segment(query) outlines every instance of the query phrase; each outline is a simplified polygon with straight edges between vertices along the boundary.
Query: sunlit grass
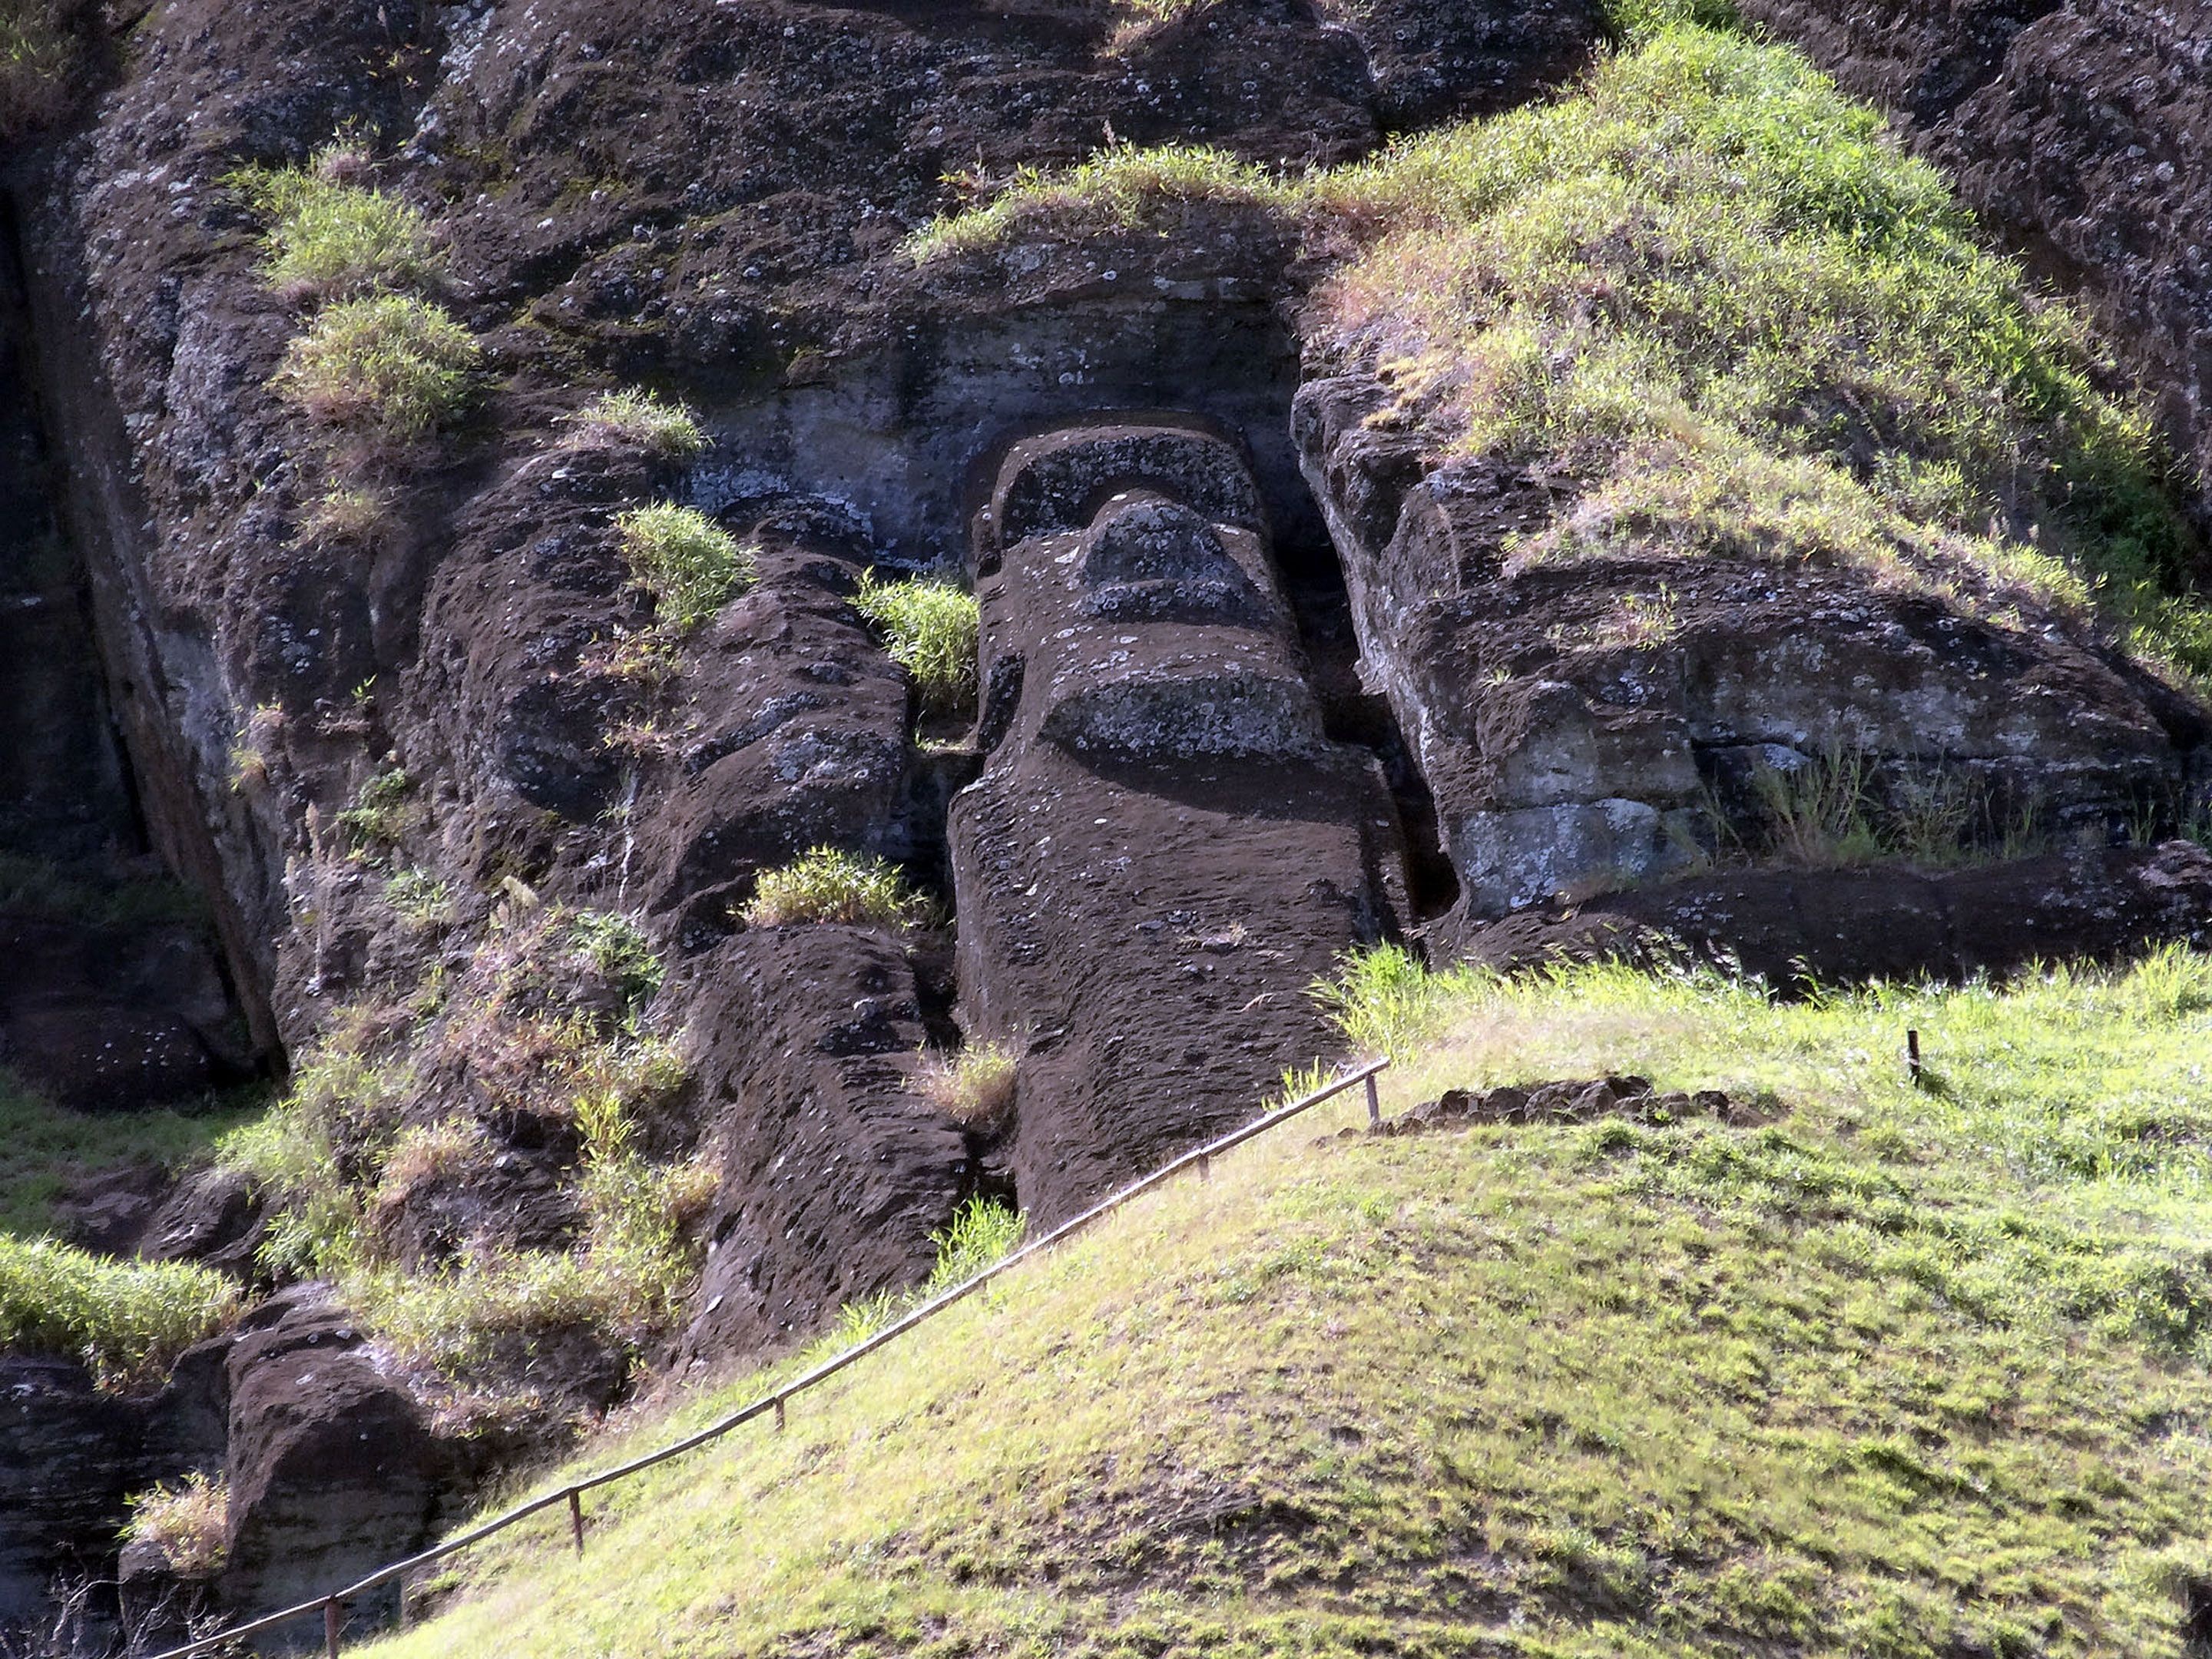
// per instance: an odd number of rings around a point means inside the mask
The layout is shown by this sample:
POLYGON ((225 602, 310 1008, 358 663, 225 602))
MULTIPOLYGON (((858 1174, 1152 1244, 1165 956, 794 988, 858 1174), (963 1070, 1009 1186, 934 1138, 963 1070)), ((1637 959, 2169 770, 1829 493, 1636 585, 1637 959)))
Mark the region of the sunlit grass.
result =
MULTIPOLYGON (((450 1655, 891 1653, 1682 1655, 1752 1650, 1831 1655, 2184 1653, 2186 1585, 2212 1547, 2198 1494, 2212 1468, 2212 1377, 2204 1366, 2212 964, 2174 951, 2126 973, 2052 972, 2007 990, 1887 988, 1786 1006, 1714 977, 1593 967, 1513 981, 1469 972, 1431 976, 1392 955, 1355 963, 1338 1000, 1357 1034, 1400 1054, 1385 1092, 1394 1110, 1444 1087, 1636 1070, 1662 1084, 1771 1094, 1765 1123, 1489 1127, 1394 1140, 1313 1139, 1364 1115, 1356 1095, 1146 1199, 793 1404, 781 1436, 764 1425, 592 1498, 593 1532, 580 1562, 548 1526, 506 1535, 464 1564, 461 1606, 381 1652, 450 1655), (1920 1028, 1932 1075, 1916 1089, 1900 1055, 1906 1024, 1920 1028)), ((595 1446, 585 1466, 601 1465, 752 1396, 752 1376, 595 1446)))

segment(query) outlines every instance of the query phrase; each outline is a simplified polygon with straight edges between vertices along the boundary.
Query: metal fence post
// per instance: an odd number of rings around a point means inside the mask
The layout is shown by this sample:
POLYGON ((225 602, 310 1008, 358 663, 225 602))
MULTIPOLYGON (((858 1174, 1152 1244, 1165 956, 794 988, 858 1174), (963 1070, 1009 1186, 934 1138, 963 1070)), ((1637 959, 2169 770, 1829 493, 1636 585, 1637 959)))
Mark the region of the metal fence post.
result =
POLYGON ((585 1547, 584 1519, 581 1509, 580 1491, 573 1486, 568 1490, 567 1495, 574 1546, 579 1556, 583 1553, 585 1547))
POLYGON ((340 1609, 338 1601, 334 1597, 325 1601, 324 1607, 325 1637, 327 1659, 337 1659, 340 1647, 340 1609))
POLYGON ((1920 1032, 1916 1029, 1907 1029, 1907 1066, 1909 1079, 1916 1086, 1923 1082, 1923 1068, 1920 1043, 1920 1032))
POLYGON ((1375 1073, 1370 1072, 1364 1081, 1370 1129, 1379 1127, 1381 1121, 1378 1090, 1375 1073))

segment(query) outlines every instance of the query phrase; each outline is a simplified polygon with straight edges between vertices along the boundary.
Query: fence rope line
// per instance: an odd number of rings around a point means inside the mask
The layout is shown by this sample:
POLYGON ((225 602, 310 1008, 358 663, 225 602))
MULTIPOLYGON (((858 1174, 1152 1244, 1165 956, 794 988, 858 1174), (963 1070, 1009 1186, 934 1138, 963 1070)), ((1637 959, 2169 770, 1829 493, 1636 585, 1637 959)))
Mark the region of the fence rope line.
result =
POLYGON ((1001 1274, 1053 1246, 1172 1176, 1194 1165, 1206 1176, 1211 1159, 1364 1083, 1370 1125, 1381 1120, 1376 1077, 1390 1065, 1387 1057, 1375 1059, 1336 1077, 1320 1089, 1174 1159, 1112 1193, 1078 1215, 802 1375, 696 1431, 622 1463, 574 1480, 407 1558, 388 1564, 348 1585, 154 1656, 152 1659, 190 1659, 320 1612, 327 1655, 337 1655, 343 1604, 462 1551, 549 1510, 567 1505, 577 1551, 584 1550, 583 1494, 650 1469, 714 1441, 761 1416, 772 1413, 781 1428, 788 1400, 817 1386, 975 1292, 1001 1274))

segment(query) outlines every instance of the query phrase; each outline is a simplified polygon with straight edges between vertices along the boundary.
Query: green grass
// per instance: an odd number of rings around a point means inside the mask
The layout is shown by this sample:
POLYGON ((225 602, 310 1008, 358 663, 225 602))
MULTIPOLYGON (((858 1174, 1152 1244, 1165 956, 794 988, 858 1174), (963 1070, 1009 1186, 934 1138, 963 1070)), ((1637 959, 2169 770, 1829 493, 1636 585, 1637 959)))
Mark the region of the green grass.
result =
MULTIPOLYGON (((1313 1137, 1364 1115, 1354 1098, 1168 1187, 805 1397, 780 1435, 763 1425, 588 1499, 593 1529, 579 1561, 553 1516, 460 1558, 459 1606, 375 1652, 393 1656, 919 1654, 1682 1656, 1752 1652, 1852 1656, 2184 1654, 2186 1597, 2212 1569, 2212 1526, 2200 1499, 2212 1466, 2212 1273, 2203 1249, 2212 1164, 2212 962, 2169 951, 2129 974, 2052 973, 2009 990, 1890 988, 1785 1006, 1708 975, 1651 978, 1601 967, 1511 981, 1468 972, 1430 977, 1395 955, 1352 964, 1338 1000, 1358 1029, 1401 1053, 1385 1084, 1393 1109, 1443 1088, 1636 1069, 1661 1085, 1771 1096, 1767 1122, 1529 1126, 1384 1140, 1313 1137), (1933 1086, 1911 1087, 1899 1054, 1906 1024, 1923 1030, 1933 1086)), ((599 1467, 753 1396, 778 1368, 605 1437, 577 1467, 599 1467)))
POLYGON ((73 1182, 112 1170, 147 1164, 178 1170, 200 1160, 222 1136, 249 1121, 266 1107, 258 1091, 234 1092, 186 1110, 167 1109, 94 1115, 73 1112, 53 1104, 0 1070, 0 1234, 26 1240, 52 1232, 57 1224, 56 1202, 73 1182))
POLYGON ((376 453, 404 453, 459 419, 473 398, 481 349, 469 332, 437 305, 410 295, 386 294, 333 303, 319 312, 307 331, 292 340, 274 384, 280 394, 313 421, 351 435, 376 453))
POLYGON ((926 710, 950 714, 974 706, 977 687, 980 617, 976 597, 951 582, 911 578, 882 580, 872 571, 863 573, 854 606, 884 636, 891 656, 910 672, 926 710))
POLYGON ((427 219, 410 205, 356 181, 367 160, 348 144, 326 146, 303 167, 250 170, 233 176, 231 182, 270 223, 265 237, 264 278, 277 292, 294 302, 321 302, 427 286, 443 269, 427 219))
POLYGON ((49 1239, 26 1240, 0 1236, 0 1347, 60 1354, 82 1360, 105 1388, 155 1383, 183 1349, 224 1328, 240 1310, 240 1291, 232 1281, 214 1271, 189 1263, 140 1263, 99 1256, 49 1239))
POLYGON ((731 533, 694 507, 659 504, 626 512, 617 520, 624 557, 638 585, 656 597, 659 621, 685 633, 704 622, 756 580, 756 556, 731 533))
POLYGON ((1338 360, 1377 370, 1397 391, 1395 420, 1447 453, 1488 453, 1577 479, 1579 496, 1559 521, 1510 545, 1510 566, 1597 554, 1723 556, 1853 567, 2004 621, 2026 605, 2080 615, 2095 607, 2139 654, 2188 675, 2212 674, 2212 611, 2185 591, 2199 553, 2177 508, 2147 410, 2107 394, 2108 356, 2079 315, 2038 293, 2015 264, 1986 251, 1937 173, 1908 155, 1871 108, 1844 97, 1798 53, 1687 21, 1711 9, 1680 0, 1617 7, 1615 22, 1632 44, 1559 101, 1403 140, 1368 162, 1294 177, 1272 175, 1213 149, 1112 150, 1062 175, 1024 174, 992 202, 931 225, 909 246, 926 263, 1029 240, 1133 233, 1176 235, 1194 203, 1273 214, 1335 266, 1308 328, 1338 360))
POLYGON ((571 432, 572 441, 633 446, 663 459, 676 461, 696 459, 710 444, 693 410, 679 401, 671 401, 650 391, 630 388, 605 392, 564 419, 571 432))
POLYGON ((742 908, 742 919, 750 926, 765 927, 821 923, 872 926, 900 930, 924 921, 929 910, 928 901, 908 885, 893 866, 880 858, 849 854, 830 847, 817 847, 788 865, 761 872, 753 896, 742 908))

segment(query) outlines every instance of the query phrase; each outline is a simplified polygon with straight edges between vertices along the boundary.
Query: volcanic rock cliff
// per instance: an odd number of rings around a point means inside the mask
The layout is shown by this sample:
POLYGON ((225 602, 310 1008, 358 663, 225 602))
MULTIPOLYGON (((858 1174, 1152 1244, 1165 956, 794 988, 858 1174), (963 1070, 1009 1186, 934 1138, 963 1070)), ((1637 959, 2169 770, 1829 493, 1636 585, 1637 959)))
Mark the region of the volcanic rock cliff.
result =
MULTIPOLYGON (((118 1401, 47 1357, 25 1358, 15 1439, 64 1449, 9 1491, 0 1615, 37 1608, 43 1576, 106 1547, 127 1494, 190 1468, 228 1470, 227 1601, 258 1607, 415 1544, 487 1474, 625 1395, 643 1370, 703 1367, 808 1334, 839 1307, 917 1280, 963 1203, 1011 1200, 1047 1224, 1248 1111, 1283 1073, 1330 1050, 1307 989, 1348 948, 1410 938, 1500 960, 1667 938, 1769 973, 1952 972, 2204 933, 2212 860, 2171 833, 2203 816, 2212 725, 2183 678, 2148 668, 2088 605, 1934 567, 1953 543, 1913 542, 1910 580, 1841 562, 1685 557, 1662 538, 1566 562, 1523 558, 1527 539, 1587 520, 1603 483, 1588 470, 1468 449, 1406 392, 1396 337, 1330 287, 1369 226, 1195 187, 1156 214, 1019 220, 1000 238, 918 258, 915 232, 1092 157, 1201 143, 1223 177, 1328 178, 1406 134, 1510 110, 1572 85, 1616 39, 1594 3, 805 4, 176 0, 103 23, 98 92, 10 164, 22 342, 0 481, 31 526, 9 571, 25 851, 118 882, 160 869, 200 896, 190 917, 105 932, 0 907, 10 1063, 76 1106, 118 1104, 290 1067, 294 1082, 261 1140, 147 1194, 104 1247, 221 1266, 258 1308, 188 1358, 165 1395, 118 1401), (270 280, 269 178, 307 176, 404 206, 435 238, 413 289, 466 339, 471 397, 428 437, 383 447, 292 392, 295 347, 335 301, 270 280), (1890 819, 1929 801, 1969 870, 1778 868, 1775 781, 1843 769, 1890 819), (856 603, 891 577, 957 571, 979 600, 974 705, 933 708, 856 603), (680 627, 639 581, 624 515, 679 503, 741 549, 746 577, 680 627), (902 911, 787 924, 759 908, 764 879, 821 848, 896 872, 902 911), (930 1054, 967 1045, 1012 1057, 1010 1103, 965 1119, 930 1099, 930 1054), (703 453, 576 416, 601 392, 641 385, 696 411, 703 453), (2025 880, 2033 902, 1994 926, 1978 895, 2025 880), (15 1518, 61 1482, 76 1507, 15 1518)), ((2201 465, 2212 298, 2188 210, 2203 199, 2203 42, 2114 1, 2001 26, 1982 9, 1752 7, 1897 108, 1995 228, 2094 305, 2201 465), (2125 58, 2096 102, 2069 88, 2125 58)), ((2025 489, 1991 538, 2025 544, 2063 510, 2025 489)), ((2172 528, 2158 579, 2185 588, 2196 550, 2172 528)))

